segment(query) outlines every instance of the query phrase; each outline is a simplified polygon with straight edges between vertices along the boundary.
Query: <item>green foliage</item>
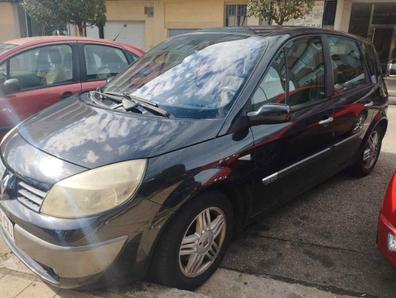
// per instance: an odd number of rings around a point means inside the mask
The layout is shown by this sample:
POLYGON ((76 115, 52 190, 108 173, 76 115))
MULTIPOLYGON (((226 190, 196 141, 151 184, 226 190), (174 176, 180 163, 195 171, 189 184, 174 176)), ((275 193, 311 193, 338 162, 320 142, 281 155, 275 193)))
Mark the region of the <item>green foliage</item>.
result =
POLYGON ((61 31, 66 29, 66 21, 62 14, 60 10, 59 0, 25 0, 23 3, 24 8, 29 15, 41 26, 41 34, 46 35, 51 34, 57 30, 61 31))
POLYGON ((314 0, 248 0, 248 15, 257 17, 261 20, 265 20, 269 23, 275 22, 276 24, 280 25, 291 20, 300 18, 312 11, 314 0))
POLYGON ((72 24, 78 27, 80 35, 86 36, 86 25, 96 25, 100 26, 105 24, 106 20, 106 11, 105 0, 24 0, 23 5, 28 14, 39 23, 48 28, 53 28, 64 27, 68 24, 72 24))

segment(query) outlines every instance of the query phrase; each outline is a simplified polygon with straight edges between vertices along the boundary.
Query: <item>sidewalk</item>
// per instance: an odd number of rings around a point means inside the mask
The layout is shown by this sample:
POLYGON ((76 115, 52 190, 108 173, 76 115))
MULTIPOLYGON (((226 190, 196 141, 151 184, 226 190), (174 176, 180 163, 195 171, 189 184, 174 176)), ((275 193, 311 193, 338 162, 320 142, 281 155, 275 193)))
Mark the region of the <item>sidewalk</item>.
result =
POLYGON ((107 297, 116 298, 120 297, 165 298, 183 298, 222 297, 231 298, 236 297, 240 298, 247 297, 277 297, 281 298, 316 297, 320 298, 341 297, 349 297, 347 296, 337 295, 312 287, 275 280, 269 278, 242 273, 230 270, 220 269, 215 274, 209 281, 195 292, 184 291, 176 289, 167 288, 157 285, 146 283, 137 283, 130 286, 119 289, 114 288, 107 291, 95 291, 91 292, 67 290, 61 290, 50 287, 44 283, 32 273, 21 263, 17 260, 0 239, 0 298, 23 297, 29 298, 64 297, 82 298, 101 297, 107 297))

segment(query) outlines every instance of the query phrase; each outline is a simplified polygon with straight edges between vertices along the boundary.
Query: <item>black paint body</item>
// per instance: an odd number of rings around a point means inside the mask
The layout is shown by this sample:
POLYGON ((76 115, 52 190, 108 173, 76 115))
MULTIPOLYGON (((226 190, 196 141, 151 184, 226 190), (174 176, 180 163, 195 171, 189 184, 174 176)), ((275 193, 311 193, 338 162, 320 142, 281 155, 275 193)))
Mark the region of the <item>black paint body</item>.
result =
MULTIPOLYGON (((213 120, 173 119, 116 112, 85 104, 77 97, 70 98, 28 119, 3 141, 1 148, 1 158, 8 168, 17 176, 42 189, 48 189, 59 180, 86 170, 122 161, 144 158, 148 159, 147 171, 142 184, 135 197, 126 204, 100 215, 77 220, 69 219, 55 219, 32 211, 20 205, 12 196, 0 202, 0 206, 13 222, 35 235, 51 243, 60 245, 66 242, 73 247, 86 244, 93 238, 101 241, 127 235, 129 240, 118 260, 128 259, 128 268, 135 278, 143 278, 148 267, 159 236, 173 216, 182 206, 202 192, 211 189, 222 191, 232 200, 238 227, 242 227, 254 217, 273 208, 298 195, 354 163, 364 139, 369 131, 379 124, 386 131, 387 121, 386 116, 387 96, 382 76, 338 96, 328 89, 327 98, 319 103, 291 111, 291 119, 284 123, 249 126, 246 117, 249 107, 249 99, 278 49, 286 42, 295 37, 308 34, 326 38, 326 34, 346 35, 317 29, 297 28, 271 28, 261 32, 268 40, 269 45, 250 78, 243 87, 226 118, 213 120), (59 177, 48 177, 39 168, 41 159, 60 159, 64 170, 59 177), (319 125, 318 121, 334 116, 334 122, 328 125, 319 125), (89 152, 94 153, 95 159, 88 159, 89 152), (356 125, 363 114, 364 122, 356 125), (369 108, 364 105, 370 102, 374 103, 369 108)), ((61 280, 61 286, 74 286, 87 283, 91 280, 61 280)), ((257 34, 250 30, 242 29, 240 34, 257 34)), ((327 85, 331 86, 332 78, 328 77, 327 85)))

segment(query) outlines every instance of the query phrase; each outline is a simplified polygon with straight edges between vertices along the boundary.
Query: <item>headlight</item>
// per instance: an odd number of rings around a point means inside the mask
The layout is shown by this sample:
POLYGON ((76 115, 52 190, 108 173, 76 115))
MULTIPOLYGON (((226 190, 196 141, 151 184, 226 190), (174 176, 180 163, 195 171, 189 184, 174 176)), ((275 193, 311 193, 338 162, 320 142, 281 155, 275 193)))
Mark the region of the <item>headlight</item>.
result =
POLYGON ((45 214, 56 217, 65 218, 78 218, 97 214, 115 207, 125 202, 134 195, 140 185, 145 173, 147 160, 134 160, 114 164, 87 171, 65 179, 55 184, 51 189, 47 195, 40 211, 45 214))

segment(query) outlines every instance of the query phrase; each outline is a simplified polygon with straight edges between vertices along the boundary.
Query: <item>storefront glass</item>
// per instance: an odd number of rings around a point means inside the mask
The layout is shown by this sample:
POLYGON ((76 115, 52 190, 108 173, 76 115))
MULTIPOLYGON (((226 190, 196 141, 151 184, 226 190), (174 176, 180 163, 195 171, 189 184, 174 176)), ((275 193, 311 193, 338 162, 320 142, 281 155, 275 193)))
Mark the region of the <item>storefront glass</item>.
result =
POLYGON ((384 73, 392 75, 396 75, 396 3, 353 3, 352 8, 349 28, 349 32, 372 40, 378 53, 384 73))

